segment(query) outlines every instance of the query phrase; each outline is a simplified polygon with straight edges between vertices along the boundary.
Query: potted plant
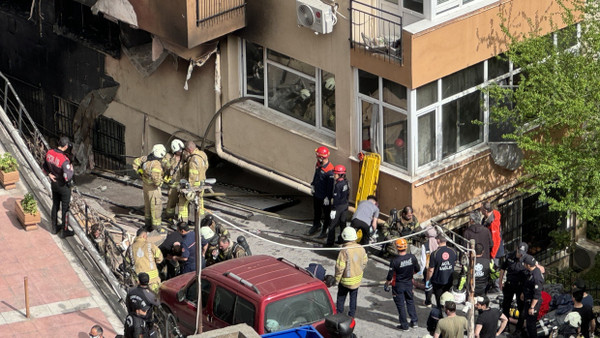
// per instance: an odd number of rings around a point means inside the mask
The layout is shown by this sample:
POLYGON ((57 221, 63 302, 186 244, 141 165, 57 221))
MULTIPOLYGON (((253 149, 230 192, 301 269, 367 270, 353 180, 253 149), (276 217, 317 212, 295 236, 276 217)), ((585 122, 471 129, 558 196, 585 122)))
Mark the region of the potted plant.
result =
POLYGON ((0 156, 0 182, 6 190, 14 189, 16 187, 16 183, 19 179, 18 165, 16 159, 10 153, 6 152, 0 156))
POLYGON ((26 231, 34 230, 38 228, 38 223, 40 222, 41 218, 38 208, 37 202, 34 197, 32 193, 27 193, 24 198, 16 200, 15 210, 18 218, 20 222, 26 231))

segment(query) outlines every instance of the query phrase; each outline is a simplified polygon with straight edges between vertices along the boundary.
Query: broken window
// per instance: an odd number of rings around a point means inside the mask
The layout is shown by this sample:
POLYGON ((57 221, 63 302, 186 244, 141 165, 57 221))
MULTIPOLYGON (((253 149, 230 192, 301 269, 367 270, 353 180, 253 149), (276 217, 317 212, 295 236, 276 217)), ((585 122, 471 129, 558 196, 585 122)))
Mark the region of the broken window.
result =
POLYGON ((100 115, 95 121, 93 139, 93 148, 95 165, 102 168, 114 170, 124 168, 126 164, 125 151, 125 125, 122 124, 112 119, 100 115))
POLYGON ((329 73, 301 61, 246 41, 244 45, 244 82, 246 96, 258 98, 268 107, 320 129, 335 132, 335 78, 334 74, 329 73))

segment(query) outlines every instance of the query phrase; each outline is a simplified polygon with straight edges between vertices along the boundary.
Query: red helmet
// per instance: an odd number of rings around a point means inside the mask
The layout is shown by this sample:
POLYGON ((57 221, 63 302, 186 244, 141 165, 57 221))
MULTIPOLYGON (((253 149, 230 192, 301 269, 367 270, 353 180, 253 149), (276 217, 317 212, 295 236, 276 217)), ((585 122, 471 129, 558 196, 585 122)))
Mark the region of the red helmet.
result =
POLYGON ((317 157, 326 158, 328 158, 330 153, 328 148, 324 146, 321 146, 315 150, 316 154, 317 157))
POLYGON ((346 170, 345 166, 341 165, 336 165, 334 168, 334 174, 346 174, 346 170))

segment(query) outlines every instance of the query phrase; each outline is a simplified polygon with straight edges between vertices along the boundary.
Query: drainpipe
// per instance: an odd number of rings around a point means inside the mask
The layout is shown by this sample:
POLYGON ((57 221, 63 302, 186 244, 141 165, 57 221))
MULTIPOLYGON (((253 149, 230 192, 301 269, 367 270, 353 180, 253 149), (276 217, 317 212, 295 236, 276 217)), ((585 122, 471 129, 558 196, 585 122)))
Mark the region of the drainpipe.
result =
POLYGON ((306 194, 312 195, 310 185, 305 182, 284 174, 276 172, 270 169, 255 163, 252 163, 238 156, 232 154, 224 150, 222 146, 222 133, 221 126, 222 120, 221 115, 224 110, 232 104, 253 99, 248 97, 241 97, 230 101, 221 106, 221 80, 219 68, 220 66, 220 51, 217 50, 215 64, 215 101, 219 109, 214 115, 206 129, 202 141, 201 149, 204 150, 204 145, 208 132, 213 124, 215 125, 215 147, 217 154, 220 158, 259 175, 267 177, 270 179, 288 186, 306 194))

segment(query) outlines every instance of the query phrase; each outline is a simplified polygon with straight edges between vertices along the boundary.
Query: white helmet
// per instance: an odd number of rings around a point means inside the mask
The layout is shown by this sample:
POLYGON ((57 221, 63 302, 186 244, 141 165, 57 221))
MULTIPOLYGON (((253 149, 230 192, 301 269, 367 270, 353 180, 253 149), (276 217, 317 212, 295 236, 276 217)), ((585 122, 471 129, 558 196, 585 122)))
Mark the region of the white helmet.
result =
POLYGON ((166 148, 161 144, 155 144, 152 149, 152 153, 156 158, 161 159, 166 155, 166 148))
POLYGON ((201 234, 206 240, 210 240, 211 238, 215 236, 215 234, 211 228, 207 226, 205 227, 201 227, 201 234))
POLYGON ((349 226, 346 226, 342 232, 341 236, 343 240, 348 241, 356 241, 357 239, 357 235, 356 231, 353 227, 349 226))
POLYGON ((184 148, 184 144, 181 140, 177 139, 174 139, 171 143, 171 149, 173 153, 175 153, 183 150, 184 148))

